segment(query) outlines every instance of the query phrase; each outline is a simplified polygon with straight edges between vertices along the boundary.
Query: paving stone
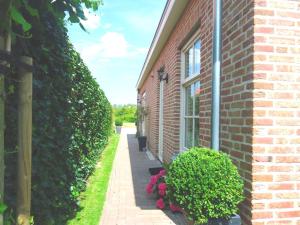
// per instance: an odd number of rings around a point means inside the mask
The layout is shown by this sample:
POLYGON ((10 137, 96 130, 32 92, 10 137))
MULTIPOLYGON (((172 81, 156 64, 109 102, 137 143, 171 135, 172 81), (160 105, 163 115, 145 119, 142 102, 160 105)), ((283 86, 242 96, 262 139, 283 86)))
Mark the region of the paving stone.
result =
POLYGON ((180 214, 174 214, 167 210, 163 211, 155 208, 155 204, 156 200, 145 193, 145 187, 150 177, 148 170, 151 167, 158 167, 162 165, 156 160, 149 160, 145 152, 138 152, 138 145, 136 137, 135 139, 136 129, 134 128, 122 128, 121 135, 110 179, 104 207, 101 219, 99 225, 173 225, 186 225, 183 216, 180 214))

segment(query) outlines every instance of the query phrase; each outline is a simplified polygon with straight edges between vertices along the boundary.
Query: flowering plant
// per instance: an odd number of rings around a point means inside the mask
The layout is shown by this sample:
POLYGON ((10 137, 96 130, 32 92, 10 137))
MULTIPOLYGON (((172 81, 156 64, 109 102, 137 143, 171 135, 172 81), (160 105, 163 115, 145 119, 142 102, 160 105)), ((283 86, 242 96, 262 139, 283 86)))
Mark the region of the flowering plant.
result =
POLYGON ((167 195, 167 186, 165 182, 166 174, 166 170, 163 169, 157 174, 150 177, 149 183, 146 186, 146 191, 149 195, 152 194, 155 196, 156 196, 157 201, 156 202, 156 207, 160 209, 171 208, 169 209, 173 212, 181 212, 181 208, 171 203, 167 195))

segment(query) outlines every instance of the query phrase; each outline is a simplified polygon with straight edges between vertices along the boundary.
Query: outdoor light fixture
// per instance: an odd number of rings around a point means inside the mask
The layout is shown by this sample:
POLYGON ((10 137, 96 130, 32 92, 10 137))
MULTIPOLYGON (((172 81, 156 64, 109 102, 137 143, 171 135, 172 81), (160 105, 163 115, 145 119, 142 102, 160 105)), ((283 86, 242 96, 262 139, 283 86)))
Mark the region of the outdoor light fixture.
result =
POLYGON ((158 77, 160 81, 164 81, 165 80, 167 84, 168 82, 168 73, 165 72, 165 67, 164 66, 162 67, 157 71, 158 73, 158 77))

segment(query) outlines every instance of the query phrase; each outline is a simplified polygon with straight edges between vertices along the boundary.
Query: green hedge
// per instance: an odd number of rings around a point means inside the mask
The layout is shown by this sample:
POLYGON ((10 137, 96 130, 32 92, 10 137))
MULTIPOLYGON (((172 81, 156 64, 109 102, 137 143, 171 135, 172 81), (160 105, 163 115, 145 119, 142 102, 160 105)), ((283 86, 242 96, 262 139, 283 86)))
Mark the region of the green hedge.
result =
POLYGON ((123 122, 135 123, 137 119, 137 114, 136 116, 137 110, 137 109, 136 105, 130 104, 126 104, 128 105, 115 105, 113 106, 113 110, 115 118, 115 122, 116 126, 121 126, 119 125, 125 123, 123 122))
MULTIPOLYGON (((25 40, 25 45, 13 47, 16 54, 28 54, 32 56, 34 61, 33 100, 33 147, 32 182, 32 214, 37 225, 63 225, 67 219, 73 216, 78 208, 78 197, 80 192, 85 189, 87 179, 94 169, 98 158, 105 146, 111 132, 112 118, 112 108, 105 95, 78 54, 69 43, 66 30, 62 21, 57 21, 50 15, 41 15, 44 27, 44 34, 33 29, 32 39, 25 40)), ((16 194, 15 190, 17 149, 16 142, 17 130, 16 125, 17 102, 16 97, 17 93, 12 90, 17 90, 18 82, 14 72, 7 81, 8 93, 6 112, 6 122, 7 126, 5 139, 6 155, 6 191, 5 196, 10 208, 14 208, 16 194)))
POLYGON ((243 194, 243 182, 239 174, 237 169, 231 161, 228 155, 223 153, 204 148, 193 148, 179 155, 171 164, 168 170, 166 181, 168 188, 167 193, 172 202, 180 206, 187 214, 189 218, 199 224, 207 223, 209 219, 227 219, 238 211, 238 204, 244 199, 243 194))

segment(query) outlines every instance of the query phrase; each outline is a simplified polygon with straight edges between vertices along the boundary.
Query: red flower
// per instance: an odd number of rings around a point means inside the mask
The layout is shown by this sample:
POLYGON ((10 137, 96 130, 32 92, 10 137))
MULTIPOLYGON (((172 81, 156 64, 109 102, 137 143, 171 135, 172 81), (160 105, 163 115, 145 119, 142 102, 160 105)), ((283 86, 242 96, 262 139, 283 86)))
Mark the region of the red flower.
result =
POLYGON ((159 190, 159 192, 158 192, 161 197, 162 195, 162 197, 166 195, 166 190, 159 190))
POLYGON ((153 188, 152 190, 153 186, 150 182, 149 185, 148 183, 146 187, 146 191, 149 195, 150 194, 153 192, 153 188))
POLYGON ((157 182, 159 178, 158 176, 154 175, 155 176, 151 176, 150 180, 150 184, 155 185, 157 182))
POLYGON ((170 210, 173 212, 182 212, 182 209, 181 208, 177 206, 172 203, 170 203, 170 210))
POLYGON ((165 204, 162 198, 161 198, 159 199, 158 199, 156 203, 156 207, 160 209, 164 209, 165 208, 165 204))
POLYGON ((161 190, 165 191, 167 188, 167 187, 166 183, 161 183, 158 185, 158 189, 161 190))
POLYGON ((166 170, 161 170, 159 173, 160 178, 161 177, 166 175, 166 170))

